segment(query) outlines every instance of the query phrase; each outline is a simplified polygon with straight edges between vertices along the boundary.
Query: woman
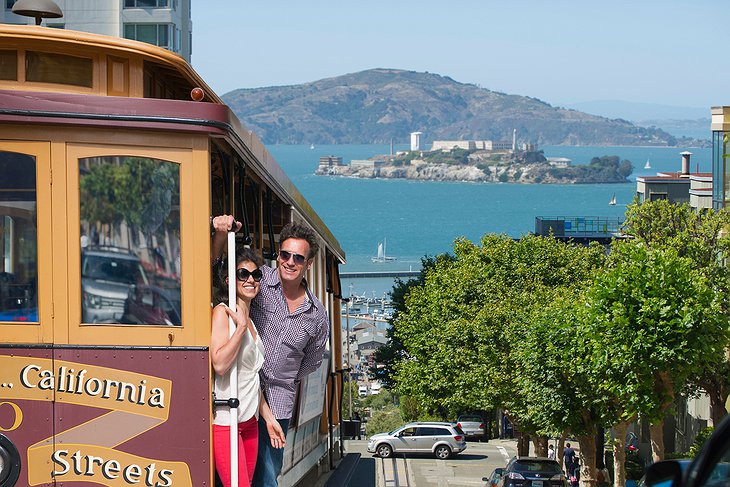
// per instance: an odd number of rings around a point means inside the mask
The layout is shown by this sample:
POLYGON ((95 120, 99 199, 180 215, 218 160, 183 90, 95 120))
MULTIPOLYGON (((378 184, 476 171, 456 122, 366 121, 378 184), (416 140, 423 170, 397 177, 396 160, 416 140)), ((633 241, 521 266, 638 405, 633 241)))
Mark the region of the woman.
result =
MULTIPOLYGON (((238 410, 238 472, 239 486, 250 485, 256 463, 258 444, 258 414, 260 399, 259 371, 264 362, 264 347, 249 316, 251 300, 259 293, 262 273, 259 267, 263 264, 262 258, 252 249, 243 249, 236 253, 236 312, 222 302, 214 308, 212 313, 211 358, 215 373, 214 390, 217 399, 227 399, 235 396, 237 392, 230 390, 228 373, 235 361, 237 365, 238 377, 238 396, 240 403, 238 410), (233 319, 237 329, 230 335, 228 317, 233 319)), ((231 466, 230 461, 230 413, 228 407, 217 407, 214 412, 213 431, 213 447, 216 470, 225 487, 230 487, 231 466)))

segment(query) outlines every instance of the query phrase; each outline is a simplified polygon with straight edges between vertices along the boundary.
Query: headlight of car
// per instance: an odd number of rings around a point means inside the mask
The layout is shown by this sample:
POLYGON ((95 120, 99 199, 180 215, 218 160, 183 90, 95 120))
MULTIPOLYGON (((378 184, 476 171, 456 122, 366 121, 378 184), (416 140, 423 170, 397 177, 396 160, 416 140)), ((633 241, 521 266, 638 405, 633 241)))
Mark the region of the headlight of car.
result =
POLYGON ((84 300, 84 305, 90 308, 102 308, 102 300, 101 296, 85 292, 83 296, 84 300))

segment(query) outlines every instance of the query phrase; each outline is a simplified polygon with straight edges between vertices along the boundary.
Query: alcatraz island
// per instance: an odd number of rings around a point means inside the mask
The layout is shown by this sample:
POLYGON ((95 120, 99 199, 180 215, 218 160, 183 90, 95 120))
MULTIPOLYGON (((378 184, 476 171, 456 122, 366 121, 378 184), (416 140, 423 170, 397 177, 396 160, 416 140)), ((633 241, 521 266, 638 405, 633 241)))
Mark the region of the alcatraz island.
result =
POLYGON ((348 164, 343 164, 341 156, 322 156, 314 174, 363 178, 395 178, 430 181, 454 181, 541 184, 625 183, 634 169, 629 160, 619 160, 618 156, 594 156, 589 163, 584 165, 573 165, 569 158, 548 158, 533 144, 523 144, 519 149, 514 142, 500 142, 485 140, 434 141, 430 150, 419 150, 412 133, 410 150, 388 155, 378 155, 366 160, 353 160, 348 164))

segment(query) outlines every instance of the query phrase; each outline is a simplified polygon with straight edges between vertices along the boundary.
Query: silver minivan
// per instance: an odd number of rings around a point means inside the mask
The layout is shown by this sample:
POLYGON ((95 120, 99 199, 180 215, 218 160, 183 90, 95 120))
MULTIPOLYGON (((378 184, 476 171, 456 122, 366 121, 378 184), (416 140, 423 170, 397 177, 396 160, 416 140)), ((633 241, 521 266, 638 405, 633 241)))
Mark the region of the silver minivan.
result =
POLYGON ((379 456, 385 458, 390 457, 394 452, 399 453, 411 452, 432 453, 439 459, 447 459, 453 454, 464 451, 467 447, 464 432, 458 426, 445 422, 413 422, 405 425, 391 432, 375 434, 369 438, 367 449, 369 453, 375 453, 379 456))

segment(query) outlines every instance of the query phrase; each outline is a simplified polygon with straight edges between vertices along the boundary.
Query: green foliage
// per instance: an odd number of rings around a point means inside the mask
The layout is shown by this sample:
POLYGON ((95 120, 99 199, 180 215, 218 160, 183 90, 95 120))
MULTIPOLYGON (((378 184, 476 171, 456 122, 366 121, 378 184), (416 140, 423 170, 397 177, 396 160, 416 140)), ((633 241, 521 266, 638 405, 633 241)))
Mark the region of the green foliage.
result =
POLYGON ((112 161, 89 159, 87 170, 80 178, 80 215, 82 221, 109 223, 116 224, 125 220, 131 227, 150 233, 157 231, 162 225, 166 224, 172 210, 172 201, 179 201, 179 170, 176 164, 147 158, 126 157, 112 161))
POLYGON ((350 418, 350 403, 352 408, 352 414, 362 411, 363 407, 364 407, 362 399, 359 397, 358 386, 357 382, 353 380, 345 383, 343 388, 341 414, 342 418, 350 418))
POLYGON ((419 276, 405 281, 397 278, 390 294, 393 310, 393 314, 386 334, 388 341, 386 345, 376 350, 373 355, 376 366, 369 368, 369 374, 372 379, 379 380, 385 389, 394 387, 393 368, 396 362, 404 356, 403 346, 393 326, 394 321, 400 313, 405 310, 405 299, 411 288, 422 285, 428 272, 435 267, 437 261, 454 259, 448 254, 441 254, 435 257, 426 256, 421 259, 421 272, 419 276))
MULTIPOLYGON (((522 390, 518 383, 517 360, 513 345, 521 342, 529 332, 536 316, 561 294, 554 289, 572 289, 587 286, 590 277, 603 260, 603 248, 566 245, 553 239, 529 236, 517 241, 505 236, 484 236, 480 247, 465 240, 457 240, 454 245, 455 259, 437 261, 434 269, 426 274, 423 285, 412 288, 406 298, 406 310, 395 320, 394 327, 404 346, 404 356, 397 366, 397 388, 402 394, 412 396, 427 410, 442 416, 454 416, 460 411, 472 409, 490 409, 499 405, 508 407, 511 413, 519 414, 520 426, 524 429, 530 420, 531 409, 524 405, 524 398, 535 391, 522 390)), ((565 348, 555 346, 555 353, 565 356, 565 348)), ((553 425, 542 425, 545 430, 553 425)))
POLYGON ((695 269, 691 260, 680 256, 675 249, 652 249, 637 241, 613 243, 607 271, 598 275, 588 295, 585 322, 592 337, 594 368, 602 371, 607 381, 595 385, 603 392, 622 399, 623 405, 629 413, 641 413, 650 420, 661 420, 667 406, 673 401, 675 392, 690 374, 701 368, 707 359, 722 353, 727 333, 727 320, 721 309, 721 299, 713 290, 706 277, 695 269))
POLYGON ((695 458, 700 451, 706 440, 710 437, 714 430, 713 426, 704 428, 698 433, 687 454, 688 458, 695 458))
POLYGON ((499 181, 504 183, 509 181, 509 176, 506 171, 497 176, 499 181))
POLYGON ((469 165, 469 155, 474 151, 458 148, 454 148, 447 152, 441 151, 428 152, 424 156, 424 160, 429 163, 436 164, 469 165))
POLYGON ((400 411, 395 405, 390 405, 381 410, 374 411, 366 424, 366 435, 371 436, 378 433, 389 432, 401 426, 405 423, 401 416, 400 411))
MULTIPOLYGON (((730 213, 729 209, 696 211, 688 205, 678 205, 662 200, 652 202, 636 203, 628 206, 623 230, 632 235, 644 245, 654 249, 674 249, 679 256, 690 259, 695 270, 706 277, 720 305, 716 312, 727 317, 730 309, 728 298, 730 294, 730 270, 726 264, 726 259, 730 250, 730 237, 727 230, 730 226, 730 213)), ((706 392, 710 395, 713 420, 719 421, 725 413, 725 405, 730 389, 730 362, 725 354, 718 355, 708 354, 703 357, 702 363, 691 372, 684 387, 684 393, 692 395, 701 390, 706 392)), ((728 334, 726 329, 712 340, 720 346, 728 347, 728 334)))

